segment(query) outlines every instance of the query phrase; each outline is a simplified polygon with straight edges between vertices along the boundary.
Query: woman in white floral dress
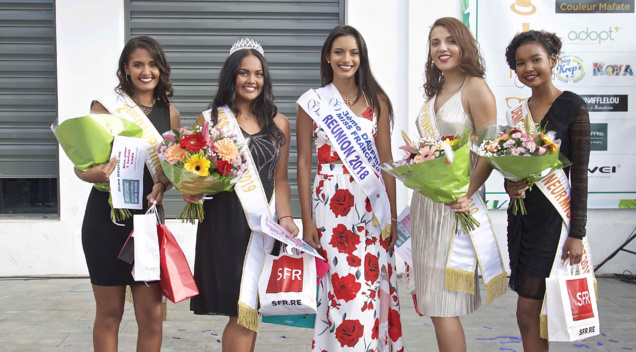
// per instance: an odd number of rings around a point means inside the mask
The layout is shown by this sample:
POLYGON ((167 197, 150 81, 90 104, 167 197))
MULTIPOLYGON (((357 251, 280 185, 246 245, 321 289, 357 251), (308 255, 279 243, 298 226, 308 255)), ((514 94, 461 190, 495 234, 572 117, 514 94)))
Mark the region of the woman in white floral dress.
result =
MULTIPOLYGON (((382 172, 370 172, 367 176, 376 178, 382 192, 386 192, 386 212, 390 210, 392 221, 385 231, 388 236, 382 236, 382 228, 374 218, 379 218, 366 194, 352 172, 358 170, 355 163, 343 162, 324 129, 314 122, 311 110, 300 98, 297 123, 298 163, 298 181, 305 241, 319 249, 331 267, 319 285, 318 309, 312 346, 313 351, 404 351, 403 345, 393 246, 397 238, 395 195, 395 180, 382 172), (318 171, 311 187, 312 141, 314 141, 318 159, 318 171)), ((322 88, 315 93, 319 96, 323 90, 334 87, 359 127, 358 134, 372 137, 365 142, 369 150, 376 153, 381 163, 391 159, 391 121, 393 113, 390 100, 371 74, 364 40, 356 29, 349 26, 338 26, 332 30, 323 47, 321 57, 322 88)), ((324 107, 332 101, 319 101, 324 107)))

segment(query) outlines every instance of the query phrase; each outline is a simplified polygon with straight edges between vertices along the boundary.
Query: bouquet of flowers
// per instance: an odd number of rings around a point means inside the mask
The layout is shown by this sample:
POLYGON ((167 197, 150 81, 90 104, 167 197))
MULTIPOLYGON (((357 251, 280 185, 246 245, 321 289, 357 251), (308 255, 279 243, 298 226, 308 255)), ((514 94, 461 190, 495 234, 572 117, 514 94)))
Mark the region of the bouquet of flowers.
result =
MULTIPOLYGON (((220 192, 232 191, 235 184, 247 170, 247 164, 248 156, 245 150, 245 146, 239 144, 237 136, 233 135, 224 135, 220 128, 211 125, 206 121, 202 126, 196 125, 191 129, 183 126, 180 130, 172 130, 163 134, 164 141, 158 145, 158 152, 164 173, 181 193, 190 195, 199 194, 213 195, 220 192)), ((204 216, 203 207, 201 203, 187 204, 184 210, 176 217, 193 224, 195 219, 203 220, 204 216)))
MULTIPOLYGON (((58 119, 50 126, 62 148, 74 165, 81 171, 85 171, 95 166, 109 162, 111 153, 113 140, 116 135, 141 138, 143 130, 132 122, 120 117, 108 114, 92 114, 84 116, 65 120, 59 124, 58 119)), ((113 209, 111 197, 109 203, 111 207, 111 219, 116 222, 122 221, 132 216, 128 209, 113 209)), ((110 192, 109 182, 104 183, 95 183, 93 187, 104 192, 110 192)))
MULTIPOLYGON (((414 142, 403 132, 401 133, 407 145, 399 148, 407 152, 400 161, 382 164, 382 168, 389 173, 404 183, 405 186, 416 190, 435 202, 442 203, 453 202, 467 193, 470 180, 470 171, 468 133, 458 136, 445 136, 439 139, 424 138, 414 142)), ((465 233, 473 230, 480 225, 468 212, 456 213, 457 223, 465 233)))
MULTIPOLYGON (((506 179, 517 182, 524 181, 531 186, 551 173, 570 164, 568 160, 559 153, 560 147, 560 141, 555 139, 555 133, 542 130, 538 124, 532 122, 528 123, 521 122, 514 126, 488 126, 471 141, 471 149, 478 155, 485 159, 492 167, 500 172, 506 179)), ((512 211, 515 216, 519 210, 523 216, 527 214, 523 199, 512 199, 511 204, 512 211)))

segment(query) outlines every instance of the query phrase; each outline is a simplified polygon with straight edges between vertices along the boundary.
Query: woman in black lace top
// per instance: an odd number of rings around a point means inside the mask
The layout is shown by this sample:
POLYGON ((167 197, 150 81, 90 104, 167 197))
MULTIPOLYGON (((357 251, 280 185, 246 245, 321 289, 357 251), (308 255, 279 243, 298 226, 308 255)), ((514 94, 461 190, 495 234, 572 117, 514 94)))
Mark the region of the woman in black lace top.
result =
POLYGON ((557 253, 563 219, 537 186, 531 189, 523 182, 506 181, 506 190, 512 199, 524 198, 527 215, 508 213, 508 242, 511 272, 510 287, 518 293, 517 319, 525 351, 548 351, 548 341, 540 338, 540 315, 545 292, 545 279, 549 276, 555 256, 559 255, 562 260, 569 258, 571 264, 580 263, 583 249, 581 240, 586 234, 585 230, 587 214, 587 174, 590 146, 590 128, 588 112, 584 101, 577 94, 567 91, 562 92, 553 85, 551 76, 561 49, 561 41, 555 34, 539 31, 529 31, 516 35, 506 49, 506 59, 511 69, 515 70, 519 81, 532 89, 532 95, 527 102, 531 118, 547 130, 556 132, 556 138, 561 140, 561 151, 573 164, 564 170, 569 177, 571 188, 571 210, 570 231, 561 252, 557 253))

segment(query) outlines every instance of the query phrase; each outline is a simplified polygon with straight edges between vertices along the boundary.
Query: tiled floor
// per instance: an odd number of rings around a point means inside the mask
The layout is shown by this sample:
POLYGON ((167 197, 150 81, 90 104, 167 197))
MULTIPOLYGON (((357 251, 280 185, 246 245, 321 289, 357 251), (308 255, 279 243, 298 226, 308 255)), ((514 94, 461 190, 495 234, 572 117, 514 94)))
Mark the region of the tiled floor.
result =
MULTIPOLYGON (((72 279, 0 279, 0 351, 92 351, 92 327, 95 309, 91 287, 87 278, 72 279)), ((600 299, 599 303, 602 335, 577 343, 553 343, 551 351, 636 351, 636 286, 610 278, 601 278, 599 282, 600 299)), ((462 319, 466 334, 468 351, 522 351, 515 318, 516 296, 512 291, 487 307, 482 307, 475 313, 462 319)), ((163 351, 221 351, 221 336, 227 317, 195 316, 189 310, 189 303, 185 302, 175 305, 169 302, 168 320, 164 324, 163 351)), ((256 346, 257 351, 295 352, 310 351, 312 330, 265 324, 261 324, 256 346)), ((417 316, 413 308, 413 302, 401 285, 402 326, 407 351, 437 351, 434 332, 430 319, 417 316)), ((134 351, 137 329, 131 305, 127 303, 125 315, 120 330, 120 351, 134 351)))

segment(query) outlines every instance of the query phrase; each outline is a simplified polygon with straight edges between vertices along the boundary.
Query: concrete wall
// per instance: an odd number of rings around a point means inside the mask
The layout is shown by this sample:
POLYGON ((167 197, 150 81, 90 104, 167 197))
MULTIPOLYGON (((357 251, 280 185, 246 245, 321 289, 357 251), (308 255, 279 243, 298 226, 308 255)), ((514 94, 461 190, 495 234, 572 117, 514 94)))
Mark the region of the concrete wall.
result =
MULTIPOLYGON (((417 112, 423 102, 422 78, 427 51, 426 40, 431 25, 436 18, 446 16, 460 17, 460 2, 408 0, 389 1, 383 0, 349 0, 346 4, 346 22, 360 30, 367 42, 373 72, 393 102, 395 113, 394 136, 393 143, 396 157, 400 155, 396 148, 401 144, 400 130, 412 130, 417 112)), ((116 63, 125 42, 124 29, 124 6, 122 0, 56 0, 58 89, 58 102, 59 116, 68 117, 79 116, 87 112, 91 101, 116 85, 116 63)), ((2 219, 0 225, 4 229, 0 233, 0 276, 30 276, 53 275, 86 276, 87 272, 81 244, 81 225, 90 186, 76 178, 72 170, 72 164, 60 150, 60 219, 52 220, 2 219)), ((636 225, 636 210, 589 210, 588 231, 595 261, 599 262, 626 240, 636 225)), ((183 248, 189 260, 193 264, 195 227, 170 220, 168 225, 183 248)), ((602 268, 601 273, 620 273, 624 270, 636 271, 636 257, 622 252, 602 268)), ((492 211, 491 215, 504 257, 506 258, 506 220, 504 211, 492 211)), ((410 191, 401 186, 398 190, 398 211, 410 202, 410 191)), ((636 249, 636 242, 627 248, 636 249)))

